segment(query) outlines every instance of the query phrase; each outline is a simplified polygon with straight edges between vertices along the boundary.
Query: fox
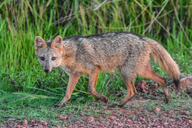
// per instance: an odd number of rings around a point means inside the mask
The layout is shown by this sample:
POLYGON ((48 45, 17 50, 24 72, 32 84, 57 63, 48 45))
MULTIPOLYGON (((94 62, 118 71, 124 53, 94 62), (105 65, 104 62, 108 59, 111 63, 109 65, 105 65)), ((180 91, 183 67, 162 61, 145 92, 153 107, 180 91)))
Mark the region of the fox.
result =
POLYGON ((162 45, 153 39, 129 32, 110 32, 106 33, 84 36, 72 36, 63 38, 59 35, 52 40, 45 41, 42 37, 38 36, 35 37, 35 53, 44 71, 47 73, 51 72, 53 68, 60 67, 69 75, 69 79, 65 95, 64 97, 57 106, 63 106, 71 97, 73 91, 81 75, 85 74, 89 76, 88 89, 89 93, 96 98, 108 104, 108 97, 100 93, 96 92, 97 79, 100 72, 111 72, 117 70, 119 71, 128 91, 126 96, 117 104, 120 107, 124 106, 137 92, 135 85, 135 77, 140 76, 152 80, 156 82, 162 87, 164 94, 165 98, 165 102, 168 103, 169 101, 168 88, 167 90, 165 78, 155 73, 152 69, 150 60, 153 58, 154 62, 158 63, 161 68, 166 72, 167 72, 172 79, 175 85, 179 90, 180 76, 180 71, 178 66, 175 62, 170 55, 162 45))

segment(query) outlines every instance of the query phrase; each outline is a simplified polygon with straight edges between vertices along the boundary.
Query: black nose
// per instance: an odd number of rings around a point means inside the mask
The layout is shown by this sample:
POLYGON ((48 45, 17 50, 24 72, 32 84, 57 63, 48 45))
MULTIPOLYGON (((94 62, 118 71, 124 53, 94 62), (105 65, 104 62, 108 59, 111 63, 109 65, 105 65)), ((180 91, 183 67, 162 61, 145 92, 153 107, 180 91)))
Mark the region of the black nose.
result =
POLYGON ((50 71, 48 69, 44 69, 44 72, 48 73, 50 71))

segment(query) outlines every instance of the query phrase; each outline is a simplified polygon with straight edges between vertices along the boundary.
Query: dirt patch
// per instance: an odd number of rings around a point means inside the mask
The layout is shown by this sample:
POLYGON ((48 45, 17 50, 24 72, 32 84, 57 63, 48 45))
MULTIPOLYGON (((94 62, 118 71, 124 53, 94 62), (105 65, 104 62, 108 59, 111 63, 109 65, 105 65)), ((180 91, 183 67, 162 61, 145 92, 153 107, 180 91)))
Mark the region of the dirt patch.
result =
MULTIPOLYGON (((155 127, 160 128, 191 128, 192 126, 192 119, 187 116, 191 113, 187 111, 183 111, 177 112, 179 111, 173 111, 161 112, 161 110, 156 111, 156 110, 149 112, 151 111, 146 111, 141 108, 134 108, 131 110, 124 109, 120 108, 121 109, 114 109, 116 110, 111 109, 107 109, 103 112, 98 113, 99 117, 94 117, 93 115, 80 117, 80 119, 74 122, 69 125, 63 124, 63 126, 49 126, 47 122, 43 121, 39 122, 33 122, 33 121, 29 123, 25 120, 21 123, 16 124, 15 126, 11 126, 7 125, 7 127, 14 128, 47 128, 51 127, 58 128, 151 128, 155 127), (180 117, 174 117, 175 112, 176 113, 180 113, 180 117), (109 113, 110 111, 110 114, 106 114, 105 112, 109 113)), ((63 118, 63 116, 61 116, 60 120, 70 120, 70 118, 63 118)))
POLYGON ((79 119, 75 121, 71 121, 71 117, 69 116, 64 115, 60 115, 56 118, 62 122, 63 122, 61 126, 54 126, 48 122, 44 121, 37 122, 33 121, 28 122, 25 118, 22 123, 19 123, 15 124, 17 125, 10 125, 6 124, 5 126, 8 128, 62 128, 151 128, 155 127, 160 128, 192 128, 192 115, 191 111, 185 110, 169 110, 165 111, 160 108, 156 107, 153 109, 147 109, 143 106, 139 106, 138 104, 140 104, 152 102, 159 102, 161 101, 145 100, 141 99, 143 100, 133 100, 129 102, 127 106, 133 105, 137 103, 137 104, 138 106, 139 107, 121 108, 106 109, 98 111, 98 113, 85 116, 86 115, 79 115, 79 119))
POLYGON ((184 128, 188 128, 192 127, 192 120, 190 119, 185 115, 181 116, 183 117, 177 118, 173 117, 173 115, 174 111, 171 111, 162 113, 150 112, 146 112, 141 109, 136 109, 131 112, 126 109, 119 109, 117 110, 110 110, 111 112, 111 114, 106 116, 105 114, 101 114, 99 118, 99 121, 98 119, 93 117, 94 116, 85 117, 81 120, 79 120, 69 126, 66 126, 66 128, 77 128, 81 127, 83 128, 87 127, 96 128, 141 128, 150 128, 154 127, 163 128, 180 128, 178 127, 184 128))
MULTIPOLYGON (((158 88, 160 87, 157 84, 152 82, 148 83, 144 81, 140 81, 142 82, 138 83, 137 89, 139 97, 133 99, 126 104, 127 108, 121 108, 103 109, 99 109, 96 114, 78 115, 78 119, 72 122, 72 115, 65 115, 59 114, 57 118, 60 122, 62 122, 60 126, 55 126, 52 124, 43 120, 38 122, 36 121, 27 121, 25 118, 22 122, 14 124, 10 124, 4 123, 4 126, 8 128, 50 128, 48 127, 55 128, 151 128, 155 127, 160 128, 192 128, 192 112, 186 109, 187 107, 176 109, 172 108, 162 110, 162 109, 155 105, 149 109, 149 108, 141 104, 148 104, 155 103, 159 104, 164 103, 163 100, 164 94, 159 92, 158 88), (147 98, 144 97, 149 94, 156 98, 155 99, 147 97, 147 98)), ((184 89, 188 90, 191 86, 192 77, 189 77, 181 79, 181 88, 185 91, 184 89)), ((168 86, 169 90, 175 90, 172 86, 168 86)), ((190 99, 188 104, 192 105, 192 100, 190 99)), ((91 106, 94 107, 95 103, 91 106)), ((89 109, 88 107, 84 109, 89 109)), ((171 107, 171 105, 167 106, 171 107)))

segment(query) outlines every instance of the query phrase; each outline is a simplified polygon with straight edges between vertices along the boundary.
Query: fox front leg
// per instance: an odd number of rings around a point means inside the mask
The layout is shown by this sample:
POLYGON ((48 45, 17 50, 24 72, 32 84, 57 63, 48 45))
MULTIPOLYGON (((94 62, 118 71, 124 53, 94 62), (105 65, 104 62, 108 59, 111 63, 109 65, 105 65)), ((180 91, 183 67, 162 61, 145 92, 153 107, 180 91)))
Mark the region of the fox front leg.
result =
POLYGON ((98 77, 99 72, 97 69, 93 71, 92 72, 89 76, 89 84, 88 89, 91 95, 95 97, 97 99, 99 99, 105 102, 106 104, 108 102, 108 98, 105 96, 96 92, 95 88, 96 88, 97 79, 98 77))
POLYGON ((78 74, 69 74, 69 80, 66 92, 65 96, 59 104, 56 104, 56 106, 62 106, 69 100, 74 89, 80 77, 80 75, 78 74))

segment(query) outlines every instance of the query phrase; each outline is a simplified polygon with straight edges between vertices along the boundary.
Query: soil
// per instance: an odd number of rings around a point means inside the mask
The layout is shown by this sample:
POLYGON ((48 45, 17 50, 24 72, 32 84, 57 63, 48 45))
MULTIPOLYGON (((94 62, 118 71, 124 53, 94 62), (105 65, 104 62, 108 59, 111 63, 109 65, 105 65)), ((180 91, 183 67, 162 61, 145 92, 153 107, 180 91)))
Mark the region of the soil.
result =
MULTIPOLYGON (((126 108, 111 109, 107 109, 102 112, 98 113, 99 116, 92 115, 80 117, 77 121, 71 123, 65 124, 62 125, 64 126, 53 127, 55 126, 50 126, 48 122, 42 121, 38 122, 32 121, 29 124, 27 120, 23 120, 23 122, 21 123, 16 124, 15 126, 11 126, 7 125, 7 127, 14 128, 51 128, 49 127, 58 128, 192 128, 192 120, 189 115, 190 115, 190 112, 186 110, 184 111, 174 111, 170 110, 162 113, 160 108, 155 108, 154 111, 147 111, 140 107, 136 107, 129 110, 126 108), (180 115, 180 117, 176 117, 174 116, 176 113, 180 115), (110 111, 110 114, 106 114, 106 112, 109 113, 110 111)), ((71 122, 69 117, 66 117, 61 115, 57 118, 64 121, 69 120, 67 121, 71 122)), ((135 102, 139 103, 143 103, 143 101, 138 100, 135 102)))
POLYGON ((175 113, 173 112, 167 112, 159 114, 154 112, 146 112, 142 110, 137 109, 132 111, 133 112, 129 112, 125 109, 119 109, 117 110, 111 110, 112 112, 112 114, 108 116, 104 115, 106 114, 101 114, 100 116, 100 120, 95 120, 95 118, 91 116, 83 118, 85 119, 83 120, 79 120, 69 126, 65 127, 68 128, 77 128, 82 127, 82 128, 86 127, 95 128, 180 128, 188 128, 192 127, 192 120, 191 120, 185 116, 185 115, 179 118, 174 118, 171 113, 175 113), (129 118, 132 116, 132 119, 129 118), (153 118, 154 116, 155 114, 155 118, 153 118))

